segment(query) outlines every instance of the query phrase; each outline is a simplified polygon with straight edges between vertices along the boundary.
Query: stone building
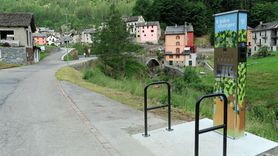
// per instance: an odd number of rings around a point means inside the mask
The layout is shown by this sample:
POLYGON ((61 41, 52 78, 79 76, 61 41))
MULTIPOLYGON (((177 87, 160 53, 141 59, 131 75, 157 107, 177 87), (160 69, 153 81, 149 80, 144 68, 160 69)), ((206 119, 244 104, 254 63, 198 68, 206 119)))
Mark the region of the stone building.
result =
POLYGON ((34 47, 32 36, 32 35, 36 30, 35 22, 33 14, 29 13, 0 13, 0 57, 1 55, 0 61, 3 61, 9 63, 25 64, 28 63, 38 62, 39 54, 38 50, 34 47))

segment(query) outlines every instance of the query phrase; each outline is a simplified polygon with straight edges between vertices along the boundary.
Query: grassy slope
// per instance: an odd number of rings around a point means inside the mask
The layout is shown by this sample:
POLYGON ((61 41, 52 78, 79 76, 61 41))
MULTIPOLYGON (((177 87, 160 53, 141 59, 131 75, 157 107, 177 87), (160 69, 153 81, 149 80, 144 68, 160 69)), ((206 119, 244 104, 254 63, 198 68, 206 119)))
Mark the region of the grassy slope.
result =
MULTIPOLYGON (((73 68, 69 67, 64 67, 57 71, 56 74, 57 79, 60 80, 68 81, 72 83, 76 84, 82 87, 90 90, 104 95, 110 98, 118 101, 129 106, 139 110, 143 110, 143 102, 144 100, 142 96, 137 96, 129 92, 120 90, 121 89, 114 89, 110 87, 107 87, 91 83, 83 79, 83 74, 73 68)), ((175 120, 192 120, 193 115, 189 113, 185 113, 185 112, 178 109, 172 109, 172 118, 175 120)), ((152 113, 166 117, 166 111, 165 109, 161 109, 159 110, 152 113)), ((104 81, 107 80, 107 82, 112 83, 109 85, 113 85, 111 84, 114 83, 114 85, 122 85, 117 82, 111 82, 107 76, 104 81)), ((149 103, 156 103, 158 102, 154 100, 150 100, 149 103)))
MULTIPOLYGON (((248 100, 246 126, 247 131, 251 132, 263 137, 276 141, 278 141, 278 133, 273 126, 272 121, 274 121, 275 114, 277 110, 278 96, 274 96, 278 94, 278 67, 278 55, 260 59, 248 59, 247 96, 248 100)), ((95 72, 94 79, 90 79, 91 83, 82 79, 82 73, 71 68, 66 67, 57 72, 57 77, 61 80, 66 80, 77 84, 81 86, 104 95, 141 110, 143 102, 143 85, 137 85, 141 82, 127 80, 121 81, 115 80, 95 72)), ((176 113, 177 118, 182 119, 181 116, 186 116, 186 119, 192 118, 192 114, 194 111, 194 104, 198 96, 203 94, 197 90, 193 90, 189 88, 184 91, 181 95, 173 94, 172 100, 172 104, 180 109, 183 114, 176 113)), ((165 93, 158 91, 150 91, 150 97, 153 98, 157 97, 159 101, 164 98, 165 93)), ((206 110, 201 113, 205 116, 210 116, 211 114, 210 110, 212 105, 211 101, 208 101, 209 105, 204 104, 202 110, 206 110)), ((213 73, 209 73, 203 80, 210 84, 214 82, 213 73)), ((197 71, 204 71, 198 68, 197 71)))
POLYGON ((258 59, 249 59, 248 61, 247 74, 248 72, 247 81, 247 93, 248 103, 247 108, 248 112, 247 117, 249 118, 247 124, 247 130, 254 133, 264 137, 270 138, 273 140, 278 141, 278 131, 273 127, 275 120, 275 116, 278 112, 278 53, 274 56, 258 59))

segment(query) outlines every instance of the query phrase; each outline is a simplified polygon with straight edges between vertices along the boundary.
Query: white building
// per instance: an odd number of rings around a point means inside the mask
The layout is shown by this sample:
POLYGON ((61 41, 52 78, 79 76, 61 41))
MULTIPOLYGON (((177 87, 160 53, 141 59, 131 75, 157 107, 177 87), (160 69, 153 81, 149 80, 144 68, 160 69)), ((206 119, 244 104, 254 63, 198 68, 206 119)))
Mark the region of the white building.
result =
POLYGON ((52 35, 48 36, 46 40, 47 40, 47 44, 49 45, 53 45, 54 44, 56 46, 60 46, 60 42, 58 38, 56 36, 52 35))
POLYGON ((93 35, 96 31, 96 29, 92 28, 90 29, 84 29, 86 30, 82 31, 81 36, 81 43, 86 43, 90 44, 93 43, 92 36, 93 38, 93 35))
POLYGON ((259 25, 252 30, 252 49, 251 51, 252 55, 258 51, 262 46, 266 46, 270 47, 270 50, 275 51, 277 51, 278 49, 278 21, 273 21, 275 22, 263 23, 261 22, 259 25))
POLYGON ((131 17, 127 17, 126 22, 127 31, 129 31, 130 35, 131 35, 135 36, 136 32, 136 27, 138 23, 146 22, 145 21, 143 17, 144 16, 129 16, 131 17))

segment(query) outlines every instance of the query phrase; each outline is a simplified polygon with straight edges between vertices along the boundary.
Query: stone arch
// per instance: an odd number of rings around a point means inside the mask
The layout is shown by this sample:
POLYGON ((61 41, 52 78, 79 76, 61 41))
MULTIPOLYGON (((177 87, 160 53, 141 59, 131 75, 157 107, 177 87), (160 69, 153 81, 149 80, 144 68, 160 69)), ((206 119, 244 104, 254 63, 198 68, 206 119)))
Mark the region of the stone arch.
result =
POLYGON ((150 68, 158 67, 160 64, 158 60, 154 58, 150 59, 146 62, 146 65, 150 68))

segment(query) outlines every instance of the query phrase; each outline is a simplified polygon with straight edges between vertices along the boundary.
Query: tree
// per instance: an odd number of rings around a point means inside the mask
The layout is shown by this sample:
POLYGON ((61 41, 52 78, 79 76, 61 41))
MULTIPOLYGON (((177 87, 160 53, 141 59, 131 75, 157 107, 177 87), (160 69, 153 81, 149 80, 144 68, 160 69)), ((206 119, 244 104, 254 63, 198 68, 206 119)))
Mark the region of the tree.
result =
POLYGON ((149 18, 149 11, 151 4, 150 0, 137 0, 133 9, 133 15, 142 15, 145 19, 146 20, 150 19, 149 18))
POLYGON ((95 42, 93 45, 93 50, 98 57, 102 65, 103 71, 105 74, 110 76, 114 78, 120 78, 125 76, 129 77, 136 73, 140 75, 145 70, 138 62, 136 63, 134 59, 132 54, 142 48, 141 46, 135 45, 128 40, 129 35, 127 31, 126 32, 126 27, 122 20, 121 21, 121 16, 119 12, 115 7, 115 5, 111 5, 110 10, 110 16, 107 23, 104 27, 96 36, 94 40, 95 42))
POLYGON ((208 30, 211 26, 210 20, 209 20, 212 16, 213 15, 209 14, 208 9, 204 4, 205 3, 199 2, 188 2, 185 9, 186 10, 185 15, 185 21, 186 21, 193 24, 194 30, 194 34, 198 36, 204 35, 207 34, 208 30))
POLYGON ((126 43, 128 43, 128 36, 129 36, 126 30, 125 24, 122 22, 120 13, 119 13, 114 4, 112 4, 110 8, 110 18, 109 18, 106 26, 100 31, 96 37, 96 41, 93 47, 94 51, 98 56, 99 60, 103 63, 104 67, 103 71, 113 77, 119 77, 122 72, 124 71, 125 65, 128 55, 125 51, 126 43))
POLYGON ((267 2, 269 3, 259 3, 254 6, 250 11, 249 23, 251 27, 253 27, 257 26, 260 22, 260 21, 264 22, 268 22, 277 21, 278 19, 278 12, 277 10, 278 6, 278 2, 272 2, 274 3, 267 2))

